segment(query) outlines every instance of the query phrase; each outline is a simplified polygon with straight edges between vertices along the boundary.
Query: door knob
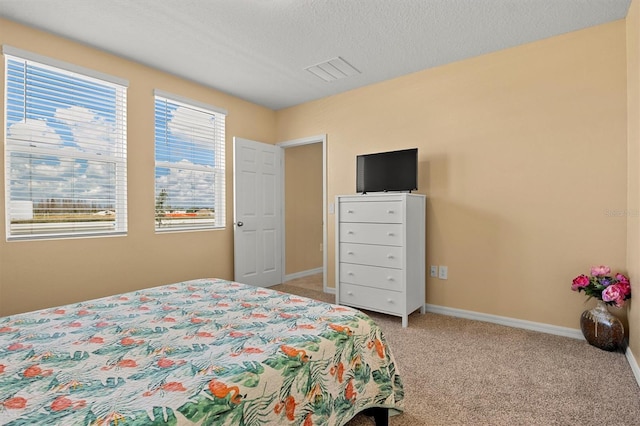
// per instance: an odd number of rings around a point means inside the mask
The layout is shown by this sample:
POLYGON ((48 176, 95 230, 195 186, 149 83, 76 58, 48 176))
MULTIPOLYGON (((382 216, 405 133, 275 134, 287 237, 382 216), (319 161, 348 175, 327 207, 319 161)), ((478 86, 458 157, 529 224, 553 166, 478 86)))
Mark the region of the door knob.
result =
POLYGON ((238 221, 237 224, 238 227, 242 227, 243 226, 243 222, 242 221, 238 221))

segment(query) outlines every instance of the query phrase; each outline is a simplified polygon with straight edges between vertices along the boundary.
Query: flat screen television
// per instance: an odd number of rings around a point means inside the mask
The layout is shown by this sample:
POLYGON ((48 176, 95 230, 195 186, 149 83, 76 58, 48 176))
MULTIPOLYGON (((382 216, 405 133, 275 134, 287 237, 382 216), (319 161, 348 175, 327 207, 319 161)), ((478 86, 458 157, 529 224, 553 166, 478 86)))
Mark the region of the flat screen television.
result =
POLYGON ((356 167, 356 192, 361 193, 373 192, 406 191, 410 192, 417 189, 417 168, 418 160, 417 158, 418 148, 376 153, 359 155, 356 158, 357 162, 356 167))

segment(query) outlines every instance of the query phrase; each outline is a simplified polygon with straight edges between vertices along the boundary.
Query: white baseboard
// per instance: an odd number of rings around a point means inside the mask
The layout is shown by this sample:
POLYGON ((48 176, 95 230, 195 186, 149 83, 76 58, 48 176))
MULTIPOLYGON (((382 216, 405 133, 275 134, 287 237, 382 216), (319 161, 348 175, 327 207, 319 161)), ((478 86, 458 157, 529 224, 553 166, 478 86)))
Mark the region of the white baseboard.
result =
POLYGON ((635 377, 636 381, 639 387, 640 385, 640 368, 632 352, 628 346, 625 352, 625 354, 628 362, 635 377))
POLYGON ((426 311, 439 314, 487 322, 518 328, 541 332, 550 334, 579 339, 584 339, 581 330, 551 325, 543 323, 535 322, 488 314, 430 304, 425 304, 426 311))
POLYGON ((284 280, 284 282, 286 282, 294 279, 301 278, 306 276, 318 274, 323 272, 323 268, 319 266, 319 268, 312 269, 291 274, 285 275, 284 280))
POLYGON ((335 294, 336 292, 336 291, 335 287, 324 287, 323 292, 326 293, 331 294, 335 294))

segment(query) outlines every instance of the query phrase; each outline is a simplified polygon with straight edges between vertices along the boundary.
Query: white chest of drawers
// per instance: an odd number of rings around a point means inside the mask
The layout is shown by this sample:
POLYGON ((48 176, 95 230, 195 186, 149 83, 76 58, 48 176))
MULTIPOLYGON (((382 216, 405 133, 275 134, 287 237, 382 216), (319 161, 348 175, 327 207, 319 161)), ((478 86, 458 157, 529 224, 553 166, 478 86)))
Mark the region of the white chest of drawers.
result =
POLYGON ((336 303, 398 316, 402 317, 402 327, 408 326, 408 315, 419 308, 424 314, 425 296, 425 207, 426 199, 424 195, 401 193, 391 194, 346 195, 336 197, 336 303))

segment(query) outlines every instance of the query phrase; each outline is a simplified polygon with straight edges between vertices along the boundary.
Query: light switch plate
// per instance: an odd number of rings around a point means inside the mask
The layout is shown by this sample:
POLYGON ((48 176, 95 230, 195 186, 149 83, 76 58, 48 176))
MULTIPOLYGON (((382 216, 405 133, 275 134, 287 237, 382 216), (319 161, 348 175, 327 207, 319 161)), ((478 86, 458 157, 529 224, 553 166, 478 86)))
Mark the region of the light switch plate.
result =
POLYGON ((439 279, 445 279, 445 281, 448 277, 448 267, 446 266, 441 266, 443 265, 439 266, 439 271, 438 275, 439 279))

